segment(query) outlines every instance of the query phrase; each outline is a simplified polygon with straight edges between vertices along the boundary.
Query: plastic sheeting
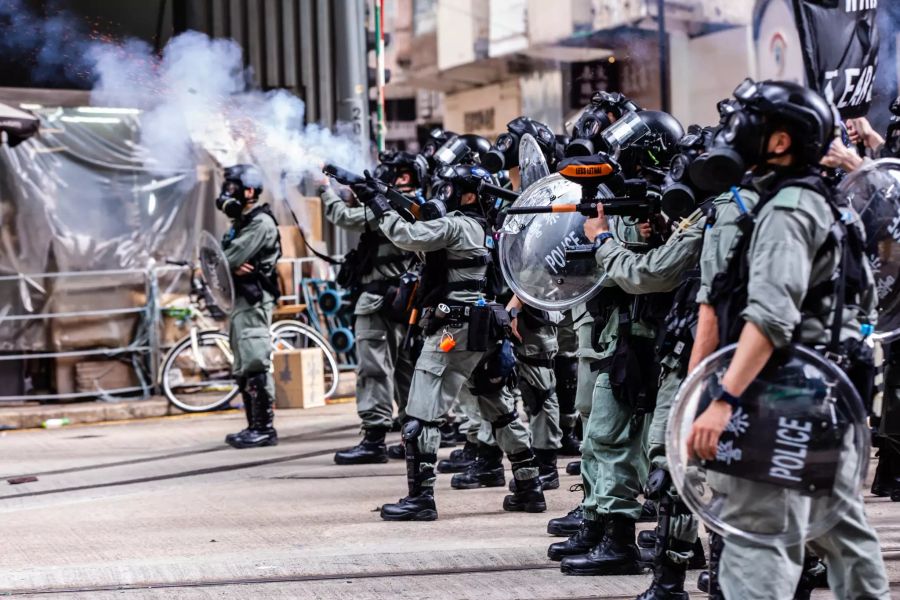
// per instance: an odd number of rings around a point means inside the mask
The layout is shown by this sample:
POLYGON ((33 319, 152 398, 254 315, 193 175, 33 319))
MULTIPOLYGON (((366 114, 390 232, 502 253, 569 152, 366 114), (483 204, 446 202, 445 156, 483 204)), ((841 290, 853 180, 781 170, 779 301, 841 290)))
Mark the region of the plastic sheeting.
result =
MULTIPOLYGON (((192 165, 164 176, 153 173, 138 142, 140 135, 137 116, 121 111, 107 113, 75 108, 39 110, 42 121, 41 133, 15 148, 0 145, 0 350, 50 350, 48 320, 15 320, 11 316, 98 308, 111 309, 140 306, 146 301, 144 278, 139 273, 120 280, 105 276, 71 279, 64 277, 3 279, 24 274, 132 269, 142 270, 167 258, 192 259, 196 236, 204 225, 215 230, 212 202, 215 186, 211 158, 199 151, 192 165), (90 290, 104 290, 101 299, 90 290)), ((115 332, 113 340, 132 333, 115 332)))

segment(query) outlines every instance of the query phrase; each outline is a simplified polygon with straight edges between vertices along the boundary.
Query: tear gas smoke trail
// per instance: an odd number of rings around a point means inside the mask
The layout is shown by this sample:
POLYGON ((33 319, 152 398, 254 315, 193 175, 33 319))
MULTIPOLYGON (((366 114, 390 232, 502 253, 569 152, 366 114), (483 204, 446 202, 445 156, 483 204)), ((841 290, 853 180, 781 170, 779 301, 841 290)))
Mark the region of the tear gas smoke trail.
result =
MULTIPOLYGON (((267 92, 251 89, 252 73, 244 67, 241 47, 232 40, 211 38, 198 32, 186 32, 172 39, 158 57, 148 43, 132 39, 116 42, 102 36, 96 23, 88 26, 63 11, 45 19, 36 15, 22 0, 0 0, 0 24, 4 25, 4 35, 0 37, 0 49, 34 62, 32 77, 35 81, 68 82, 79 79, 93 82, 91 104, 109 107, 140 107, 141 139, 146 167, 163 175, 195 169, 198 148, 207 151, 222 165, 251 161, 260 166, 270 184, 296 185, 305 176, 319 176, 323 162, 333 162, 360 173, 368 164, 366 153, 355 138, 340 134, 314 123, 304 124, 305 108, 303 101, 284 90, 267 92)), ((270 190, 277 193, 283 187, 270 185, 270 190)))

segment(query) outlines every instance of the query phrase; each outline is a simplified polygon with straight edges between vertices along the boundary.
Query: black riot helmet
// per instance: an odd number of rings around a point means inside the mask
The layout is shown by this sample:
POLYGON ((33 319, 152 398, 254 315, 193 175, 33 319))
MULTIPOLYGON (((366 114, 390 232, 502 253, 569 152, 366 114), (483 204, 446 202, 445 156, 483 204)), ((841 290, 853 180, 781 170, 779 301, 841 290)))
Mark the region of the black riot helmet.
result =
POLYGON ((490 148, 490 143, 486 138, 473 134, 454 135, 434 152, 435 167, 448 166, 459 164, 480 164, 482 158, 490 148))
POLYGON ((444 216, 460 207, 463 194, 468 193, 479 193, 479 187, 482 182, 493 183, 490 175, 482 166, 456 164, 458 165, 446 165, 438 167, 433 178, 430 199, 420 206, 420 220, 433 220, 444 216))
POLYGON ((635 128, 622 118, 603 133, 601 137, 608 145, 608 150, 615 152, 617 145, 620 151, 618 159, 626 173, 640 174, 659 179, 663 178, 673 159, 679 152, 678 142, 684 137, 684 129, 678 120, 667 112, 652 110, 628 113, 637 118, 642 125, 641 129, 635 128), (618 127, 631 127, 638 134, 626 139, 612 135, 618 127))
POLYGON ((835 137, 835 125, 838 121, 833 108, 827 101, 813 90, 791 82, 777 81, 756 82, 747 78, 734 90, 734 111, 729 115, 725 124, 717 133, 709 151, 692 164, 692 178, 705 189, 716 192, 724 191, 740 182, 747 170, 752 167, 765 165, 770 159, 779 157, 768 152, 767 145, 771 134, 779 130, 787 131, 791 137, 791 148, 785 153, 793 155, 796 166, 817 165, 835 137))
POLYGON ((458 135, 451 131, 447 131, 440 128, 434 128, 429 133, 428 139, 423 142, 420 153, 428 162, 429 168, 434 168, 436 164, 435 154, 444 144, 452 138, 458 135))
POLYGON ((637 112, 641 110, 639 106, 621 93, 598 91, 593 95, 590 103, 584 110, 574 125, 571 141, 566 145, 564 153, 566 157, 583 156, 590 156, 601 150, 600 139, 602 132, 623 115, 629 112, 637 112))
POLYGON ((380 164, 375 168, 374 176, 381 181, 389 185, 395 185, 397 178, 404 172, 409 172, 412 176, 411 187, 423 187, 427 181, 429 168, 426 158, 420 154, 415 154, 404 151, 379 152, 380 164))
POLYGON ((528 117, 521 116, 514 119, 507 124, 507 131, 499 135, 487 153, 483 155, 482 164, 491 174, 518 166, 519 157, 518 155, 520 139, 526 134, 533 135, 549 164, 556 156, 556 138, 551 129, 545 124, 528 117))
POLYGON ((216 200, 216 207, 232 219, 238 218, 247 204, 258 199, 263 191, 262 173, 257 167, 247 164, 241 164, 225 168, 224 173, 224 179, 219 196, 216 200), (251 198, 247 198, 246 191, 252 191, 251 198))

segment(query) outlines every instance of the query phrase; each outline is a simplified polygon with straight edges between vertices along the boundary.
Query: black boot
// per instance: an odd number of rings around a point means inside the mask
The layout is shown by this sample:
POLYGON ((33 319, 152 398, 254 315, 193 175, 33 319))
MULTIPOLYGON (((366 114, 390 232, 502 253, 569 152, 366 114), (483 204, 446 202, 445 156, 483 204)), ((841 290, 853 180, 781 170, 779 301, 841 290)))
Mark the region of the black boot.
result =
POLYGON ((441 440, 440 444, 440 448, 455 447, 457 444, 457 432, 456 425, 450 423, 446 423, 440 427, 441 440))
POLYGON ((684 590, 684 583, 688 566, 687 562, 675 562, 670 556, 670 551, 679 555, 685 555, 693 550, 694 543, 676 539, 671 536, 672 517, 680 512, 681 505, 668 495, 667 491, 670 486, 668 472, 654 471, 648 480, 646 494, 653 498, 659 499, 659 518, 655 531, 655 544, 650 562, 653 569, 653 580, 648 590, 638 596, 637 600, 689 600, 689 596, 684 590))
POLYGON ((569 429, 568 433, 564 431, 561 441, 561 447, 559 450, 559 456, 576 457, 581 456, 580 441, 574 435, 574 431, 569 429))
POLYGON ((565 557, 585 554, 601 542, 604 531, 603 521, 599 521, 583 519, 579 526, 578 530, 565 541, 551 544, 548 549, 548 556, 551 560, 560 561, 565 557))
POLYGON ((388 446, 386 450, 387 457, 390 459, 399 460, 405 460, 405 446, 401 443, 396 444, 388 446))
POLYGON ((698 589, 703 592, 708 594, 709 600, 724 600, 724 596, 718 582, 718 578, 719 562, 724 545, 724 540, 720 535, 711 532, 709 535, 709 545, 710 549, 708 570, 701 572, 698 577, 697 584, 698 589))
POLYGON ((464 472, 455 474, 451 480, 451 487, 455 489, 476 489, 482 487, 502 487, 505 483, 505 474, 502 460, 503 454, 499 447, 479 443, 476 458, 464 472))
POLYGON ((566 474, 573 476, 581 476, 581 461, 579 460, 577 461, 572 461, 567 464, 566 469, 566 474))
MULTIPOLYGON (((560 484, 559 479, 556 454, 556 450, 533 449, 539 464, 539 477, 543 491, 554 489, 558 489, 560 484)), ((514 481, 510 480, 509 491, 513 492, 514 481)))
MULTIPOLYGON (((580 501, 575 508, 562 517, 551 519, 548 523, 547 530, 548 534, 555 536, 566 537, 571 536, 578 532, 583 518, 583 509, 580 501)), ((575 484, 569 487, 569 492, 584 492, 584 488, 583 484, 575 484)))
POLYGON ((421 452, 418 447, 418 440, 424 428, 421 422, 416 419, 410 419, 404 424, 402 435, 405 447, 407 474, 408 496, 395 503, 382 505, 380 512, 381 519, 388 521, 432 521, 438 518, 433 492, 433 486, 435 477, 433 468, 436 458, 435 454, 421 452))
POLYGON ((516 476, 525 469, 533 469, 539 465, 531 449, 527 449, 519 453, 508 455, 512 466, 514 487, 511 494, 504 497, 503 509, 512 512, 524 512, 535 513, 547 511, 540 479, 537 475, 527 479, 523 479, 516 476))
MULTIPOLYGON (((654 566, 653 579, 649 589, 637 597, 637 600, 689 600, 689 595, 684 589, 684 585, 688 563, 679 564, 669 559, 665 549, 659 550, 654 566)), ((681 552, 691 548, 692 544, 674 540, 670 544, 672 551, 681 552)))
POLYGON ((388 428, 384 427, 364 429, 364 436, 361 442, 355 446, 346 450, 336 452, 334 456, 334 462, 339 465, 348 465, 382 463, 388 462, 385 440, 388 428))
POLYGON ((577 532, 583 519, 583 510, 580 502, 577 507, 568 512, 565 516, 552 519, 548 521, 547 532, 551 535, 559 537, 570 536, 577 532))
POLYGON ((241 392, 244 410, 247 422, 247 427, 239 432, 226 435, 225 442, 230 445, 236 440, 249 434, 253 423, 253 405, 246 388, 246 378, 242 377, 238 377, 236 381, 241 392))
POLYGON ((643 503, 638 522, 651 522, 656 523, 658 516, 657 506, 655 500, 648 499, 643 503))
POLYGON ((601 542, 586 554, 563 558, 561 562, 561 572, 568 575, 623 575, 640 574, 643 570, 640 561, 639 551, 635 543, 635 520, 621 515, 615 514, 606 518, 604 536, 601 542))
POLYGON ((252 423, 249 429, 237 435, 228 442, 232 447, 239 449, 277 445, 278 437, 273 425, 274 418, 273 399, 266 390, 267 373, 260 373, 246 379, 246 388, 252 414, 252 423))
POLYGON ((879 497, 890 497, 895 490, 900 489, 900 482, 897 477, 897 469, 900 464, 900 459, 891 441, 882 436, 876 436, 875 441, 878 447, 878 461, 875 472, 871 489, 872 494, 879 497))
POLYGON ((464 448, 452 450, 448 459, 443 459, 437 463, 437 473, 459 473, 464 471, 476 460, 478 444, 466 440, 464 448))

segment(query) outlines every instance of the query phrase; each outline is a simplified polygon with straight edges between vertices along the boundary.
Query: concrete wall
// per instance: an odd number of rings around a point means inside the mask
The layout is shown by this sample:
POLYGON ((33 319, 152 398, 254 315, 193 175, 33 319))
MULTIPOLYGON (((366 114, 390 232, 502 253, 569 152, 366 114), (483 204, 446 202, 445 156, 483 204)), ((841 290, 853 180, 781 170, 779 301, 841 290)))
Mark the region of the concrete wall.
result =
POLYGON ((755 77, 756 71, 751 27, 736 27, 693 38, 683 33, 674 33, 670 35, 671 83, 672 113, 687 128, 688 124, 712 125, 719 121, 716 105, 719 100, 730 96, 735 87, 747 76, 755 77))
POLYGON ((506 130, 506 123, 516 117, 522 114, 522 100, 519 79, 513 79, 501 83, 445 95, 444 126, 451 131, 473 133, 487 137, 492 140, 501 132, 506 130))

